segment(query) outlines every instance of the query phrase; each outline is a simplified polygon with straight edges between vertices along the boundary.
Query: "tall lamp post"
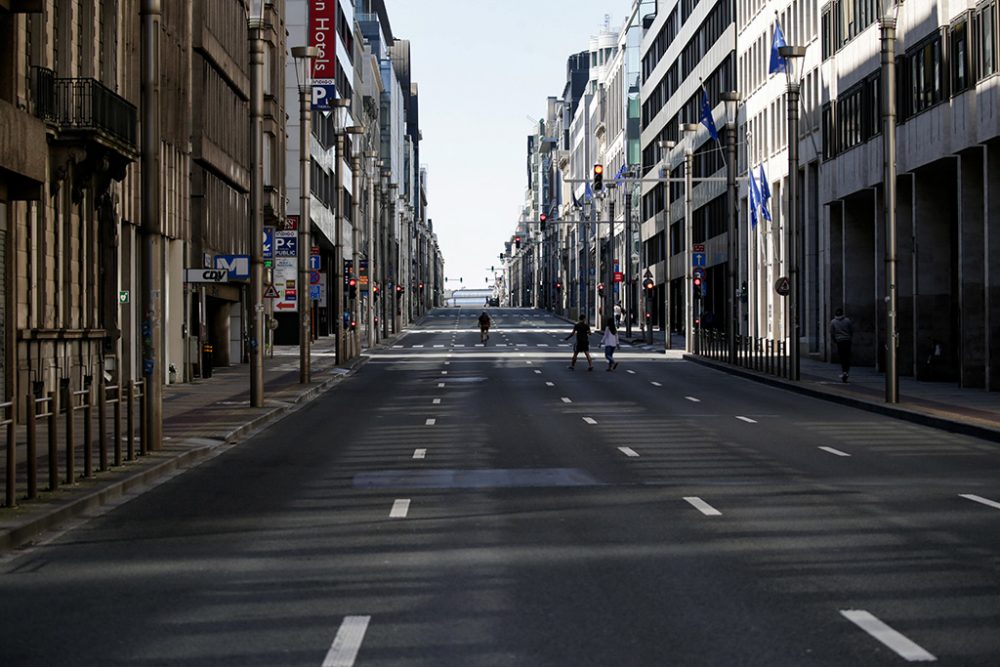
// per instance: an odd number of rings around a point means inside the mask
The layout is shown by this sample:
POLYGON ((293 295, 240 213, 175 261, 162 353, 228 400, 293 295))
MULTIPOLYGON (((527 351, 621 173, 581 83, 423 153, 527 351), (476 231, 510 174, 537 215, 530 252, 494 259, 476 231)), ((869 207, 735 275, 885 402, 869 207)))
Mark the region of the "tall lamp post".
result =
POLYGON ((728 360, 731 365, 737 362, 737 331, 739 324, 738 306, 739 258, 739 241, 737 207, 737 116, 740 97, 738 92, 722 92, 721 97, 725 105, 726 117, 726 139, 728 250, 727 268, 729 273, 728 298, 728 324, 727 328, 728 360))
POLYGON ((880 0, 881 59, 883 143, 883 201, 885 245, 884 250, 884 271, 886 315, 885 382, 885 402, 890 403, 899 403, 898 372, 897 267, 897 235, 896 206, 897 202, 896 127, 896 107, 895 92, 896 88, 895 53, 897 6, 896 0, 880 0))
POLYGON ((264 406, 263 375, 264 330, 263 323, 263 203, 262 196, 263 182, 262 131, 264 101, 263 97, 264 31, 264 0, 250 0, 247 6, 247 22, 250 46, 251 82, 251 167, 249 246, 251 261, 249 317, 249 345, 251 406, 258 407, 264 406))
POLYGON ((798 231, 799 223, 798 217, 799 107, 801 72, 801 64, 805 54, 805 48, 797 46, 781 46, 778 53, 784 59, 787 84, 788 152, 788 239, 789 275, 791 288, 786 300, 786 324, 789 336, 789 379, 795 381, 800 380, 800 359, 799 298, 800 290, 799 275, 800 244, 798 231))
MULTIPOLYGON (((300 211, 297 250, 299 295, 303 294, 303 287, 309 286, 309 256, 311 245, 310 199, 311 135, 311 72, 312 62, 319 54, 318 48, 310 46, 301 46, 290 49, 296 65, 295 70, 299 90, 300 112, 300 142, 299 151, 300 173, 300 211)), ((311 322, 310 301, 306 292, 306 298, 298 298, 300 363, 300 383, 307 384, 311 381, 311 322)))
POLYGON ((685 232, 683 240, 684 244, 684 269, 686 293, 685 302, 685 351, 689 353, 697 353, 696 344, 697 339, 694 323, 695 317, 694 310, 692 264, 692 257, 693 229, 692 218, 693 142, 699 126, 692 123, 683 123, 680 130, 687 140, 684 148, 685 180, 685 232))
MULTIPOLYGON (((672 349, 672 334, 673 330, 670 293, 671 289, 671 263, 673 253, 671 227, 671 183, 668 179, 664 184, 665 191, 664 198, 664 235, 665 245, 664 272, 664 351, 672 349)), ((677 143, 672 140, 660 140, 659 146, 666 176, 669 179, 671 172, 671 163, 670 156, 677 143)))

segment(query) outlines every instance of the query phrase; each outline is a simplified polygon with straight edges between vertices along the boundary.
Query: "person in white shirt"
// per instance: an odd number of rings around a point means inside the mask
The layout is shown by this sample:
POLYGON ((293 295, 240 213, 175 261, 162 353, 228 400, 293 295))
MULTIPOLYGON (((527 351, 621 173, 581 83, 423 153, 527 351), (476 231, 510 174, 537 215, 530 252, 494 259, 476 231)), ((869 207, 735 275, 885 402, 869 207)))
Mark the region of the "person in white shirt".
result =
POLYGON ((607 371, 612 371, 616 369, 618 365, 614 360, 614 353, 619 344, 618 332, 613 319, 608 317, 605 325, 601 343, 604 348, 606 358, 608 362, 608 366, 607 371))

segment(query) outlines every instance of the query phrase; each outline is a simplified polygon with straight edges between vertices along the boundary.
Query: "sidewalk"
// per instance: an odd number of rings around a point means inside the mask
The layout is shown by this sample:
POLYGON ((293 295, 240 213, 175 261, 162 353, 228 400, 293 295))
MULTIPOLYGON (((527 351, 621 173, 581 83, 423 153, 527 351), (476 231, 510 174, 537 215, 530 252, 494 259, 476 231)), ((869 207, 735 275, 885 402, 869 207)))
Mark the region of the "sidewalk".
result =
MULTIPOLYGON (((214 369, 212 377, 187 384, 166 385, 163 389, 163 448, 86 479, 82 478, 82 427, 77 427, 76 460, 77 481, 70 485, 63 483, 55 492, 48 491, 45 437, 40 438, 39 458, 38 499, 24 500, 26 474, 24 468, 24 428, 19 429, 18 507, 0 509, 0 552, 28 543, 42 533, 181 469, 197 464, 247 435, 281 418, 314 399, 360 367, 368 359, 364 354, 342 367, 335 367, 333 338, 324 338, 313 343, 311 359, 312 383, 301 386, 298 381, 298 346, 276 347, 273 358, 266 358, 264 367, 265 407, 250 408, 249 364, 214 369)), ((64 439, 59 443, 60 475, 64 474, 64 439)), ((0 457, 0 481, 6 473, 5 457, 0 457)))
POLYGON ((693 355, 685 355, 685 359, 734 374, 793 391, 912 422, 993 441, 1000 442, 1000 392, 989 392, 979 389, 963 389, 952 383, 921 382, 909 377, 899 377, 899 404, 885 404, 885 376, 873 367, 852 367, 849 383, 840 382, 840 366, 808 358, 800 359, 800 382, 795 382, 693 355))

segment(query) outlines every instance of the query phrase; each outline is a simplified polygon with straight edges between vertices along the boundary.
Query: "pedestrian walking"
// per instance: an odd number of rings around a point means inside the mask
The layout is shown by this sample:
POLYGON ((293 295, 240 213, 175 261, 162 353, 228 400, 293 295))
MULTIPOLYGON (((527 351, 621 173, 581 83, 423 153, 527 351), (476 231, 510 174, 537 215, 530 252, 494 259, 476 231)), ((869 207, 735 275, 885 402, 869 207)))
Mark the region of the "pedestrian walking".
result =
POLYGON ((846 317, 842 308, 836 308, 834 317, 831 321, 830 328, 831 335, 837 347, 839 360, 841 365, 841 380, 846 383, 850 372, 853 334, 853 324, 850 318, 846 317))
POLYGON ((622 314, 622 307, 618 304, 614 304, 614 324, 616 328, 620 326, 622 314))
POLYGON ((478 318, 481 334, 481 342, 484 346, 489 341, 489 331, 491 324, 491 319, 485 310, 478 318))
POLYGON ((589 352, 589 337, 592 333, 589 325, 586 321, 586 316, 581 316, 570 333, 564 340, 568 340, 574 336, 576 337, 572 359, 568 369, 574 370, 577 358, 580 353, 584 354, 588 363, 588 371, 593 371, 593 364, 591 356, 589 352))
POLYGON ((612 371, 616 369, 618 365, 614 360, 614 353, 618 347, 619 343, 618 331, 612 318, 609 318, 606 322, 602 337, 601 343, 604 348, 605 357, 608 363, 607 371, 612 371))

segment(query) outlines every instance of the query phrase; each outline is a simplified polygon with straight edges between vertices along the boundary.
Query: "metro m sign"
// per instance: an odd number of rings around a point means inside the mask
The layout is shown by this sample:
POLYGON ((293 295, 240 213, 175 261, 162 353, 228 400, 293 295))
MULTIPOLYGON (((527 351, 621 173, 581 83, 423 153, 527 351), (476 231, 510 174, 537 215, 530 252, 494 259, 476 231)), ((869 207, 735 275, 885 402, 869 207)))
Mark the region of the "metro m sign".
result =
POLYGON ((336 69, 336 12, 337 0, 309 0, 309 45, 317 48, 318 54, 312 65, 312 81, 313 87, 312 106, 313 110, 330 110, 335 93, 336 69))

